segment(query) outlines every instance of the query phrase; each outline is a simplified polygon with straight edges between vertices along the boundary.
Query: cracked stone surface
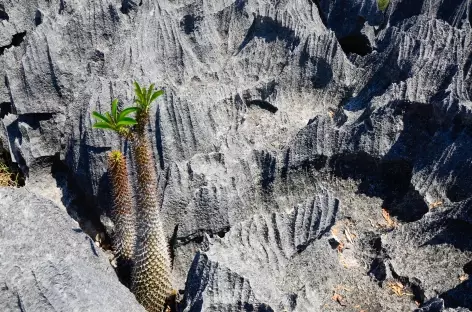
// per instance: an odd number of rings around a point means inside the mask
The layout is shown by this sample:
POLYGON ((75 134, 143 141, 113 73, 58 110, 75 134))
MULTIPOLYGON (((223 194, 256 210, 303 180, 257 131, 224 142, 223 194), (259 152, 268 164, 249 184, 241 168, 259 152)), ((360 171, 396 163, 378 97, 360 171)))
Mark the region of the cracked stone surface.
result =
POLYGON ((110 206, 106 169, 106 153, 120 147, 129 153, 128 145, 110 133, 92 129, 91 111, 108 111, 111 100, 118 97, 123 107, 131 105, 133 79, 145 84, 154 82, 166 92, 153 111, 149 132, 153 143, 166 234, 171 237, 176 230, 174 272, 175 286, 184 290, 183 311, 424 311, 472 311, 472 287, 467 275, 472 274, 472 124, 472 2, 468 0, 392 0, 385 12, 379 11, 375 0, 140 0, 76 0, 60 1, 0 0, 0 139, 27 176, 35 192, 42 192, 56 202, 61 198, 67 211, 83 225, 89 219, 106 221, 110 206))
POLYGON ((69 217, 67 213, 48 200, 32 193, 27 189, 2 189, 0 191, 0 246, 2 251, 0 255, 0 302, 1 310, 6 312, 35 311, 41 312, 52 311, 130 311, 141 312, 145 311, 137 302, 133 295, 119 281, 107 257, 89 236, 83 233, 76 222, 69 217))

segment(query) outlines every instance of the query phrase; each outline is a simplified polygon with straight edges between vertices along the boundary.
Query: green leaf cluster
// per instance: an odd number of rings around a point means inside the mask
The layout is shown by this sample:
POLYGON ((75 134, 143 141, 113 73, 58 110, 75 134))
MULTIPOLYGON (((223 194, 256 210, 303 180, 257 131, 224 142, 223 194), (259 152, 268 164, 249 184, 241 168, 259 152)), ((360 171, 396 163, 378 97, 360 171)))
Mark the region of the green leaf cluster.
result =
POLYGON ((144 113, 148 113, 150 107, 153 101, 154 101, 160 96, 165 92, 162 90, 155 91, 154 88, 154 84, 151 84, 148 89, 144 88, 141 88, 139 84, 136 82, 134 82, 135 91, 136 97, 135 102, 140 111, 144 113))
POLYGON ((107 112, 103 115, 96 111, 92 112, 92 116, 98 121, 93 126, 93 128, 116 131, 120 135, 128 133, 131 127, 138 124, 135 118, 129 117, 130 113, 137 113, 141 112, 148 113, 150 106, 158 97, 165 92, 162 90, 155 91, 153 83, 148 88, 142 87, 136 82, 134 82, 136 96, 135 101, 136 105, 131 107, 126 108, 121 111, 118 108, 118 99, 114 99, 111 104, 111 112, 107 112))
POLYGON ((379 10, 384 11, 386 10, 389 4, 390 0, 377 0, 377 3, 379 10))

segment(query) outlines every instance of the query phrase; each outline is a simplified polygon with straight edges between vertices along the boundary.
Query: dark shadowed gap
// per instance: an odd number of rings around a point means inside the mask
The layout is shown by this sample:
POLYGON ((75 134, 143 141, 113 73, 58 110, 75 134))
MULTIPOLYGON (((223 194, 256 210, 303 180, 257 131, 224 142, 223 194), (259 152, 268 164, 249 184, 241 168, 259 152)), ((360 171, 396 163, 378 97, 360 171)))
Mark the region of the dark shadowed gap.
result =
POLYGON ((41 11, 40 10, 36 10, 34 21, 35 21, 35 25, 36 27, 42 24, 43 20, 43 15, 41 11))
POLYGON ((0 119, 4 118, 7 115, 11 113, 12 113, 12 106, 10 102, 3 102, 1 103, 0 104, 0 119))
MULTIPOLYGON (((423 8, 424 0, 417 0, 413 1, 409 0, 404 0, 397 3, 395 9, 390 18, 390 24, 395 25, 400 22, 404 20, 421 14, 422 8, 423 8)), ((444 2, 449 5, 449 0, 444 2)))
POLYGON ((392 277, 399 281, 404 285, 410 289, 413 295, 413 300, 418 303, 423 304, 425 301, 426 297, 424 291, 421 286, 421 281, 416 278, 412 277, 412 278, 401 276, 396 273, 394 268, 390 263, 390 270, 392 274, 392 277))
POLYGON ((194 32, 197 28, 198 23, 203 20, 203 17, 199 16, 192 15, 188 14, 190 15, 185 15, 182 19, 180 23, 180 26, 184 33, 188 35, 194 32))
MULTIPOLYGON (((129 14, 132 10, 136 10, 136 8, 138 5, 137 3, 131 0, 122 0, 121 7, 120 9, 121 13, 125 14, 129 14)), ((143 3, 141 2, 139 5, 140 5, 143 3)))
POLYGON ((25 35, 26 37, 27 32, 25 30, 24 32, 18 33, 14 35, 13 34, 12 41, 11 45, 18 47, 23 42, 25 35))
MULTIPOLYGON (((472 251, 472 240, 469 238, 472 237, 472 224, 466 221, 458 219, 451 219, 446 215, 442 216, 443 220, 438 221, 434 223, 430 226, 436 232, 434 237, 433 237, 422 245, 420 247, 431 245, 439 245, 446 244, 451 245, 460 250, 461 252, 472 251)), ((470 269, 470 266, 465 267, 470 269)))
POLYGON ((366 35, 360 34, 355 34, 343 37, 338 39, 342 49, 347 54, 353 53, 362 56, 364 56, 371 53, 373 50, 369 40, 366 35))
POLYGON ((254 16, 254 20, 251 26, 248 30, 244 39, 242 43, 238 49, 238 53, 242 50, 255 38, 259 38, 264 39, 266 43, 270 43, 279 40, 285 42, 285 47, 293 51, 300 43, 300 38, 296 35, 294 30, 288 27, 282 25, 282 23, 270 17, 257 15, 259 16, 254 16))
POLYGON ((448 0, 442 2, 438 10, 437 18, 443 20, 449 24, 454 27, 460 27, 462 21, 466 20, 467 16, 467 10, 466 6, 470 2, 466 0, 448 0))
POLYGON ((447 308, 458 308, 462 307, 463 308, 472 309, 472 296, 470 295, 472 292, 472 280, 468 279, 455 287, 445 292, 438 297, 442 298, 444 301, 444 306, 447 308))
POLYGON ((320 17, 322 21, 325 26, 325 27, 329 27, 326 25, 328 25, 326 16, 321 7, 320 0, 311 0, 316 6, 318 10, 319 14, 320 17))
POLYGON ((467 275, 472 275, 472 261, 470 261, 464 265, 463 268, 464 273, 469 274, 467 275))
POLYGON ((246 4, 245 0, 236 0, 235 2, 235 6, 238 11, 242 11, 244 8, 246 4))
POLYGON ((6 12, 4 6, 5 5, 0 4, 0 21, 3 20, 9 21, 9 16, 6 12))
POLYGON ((62 14, 64 12, 66 4, 66 1, 64 0, 60 0, 59 10, 59 14, 62 14))
POLYGON ((276 113, 278 110, 278 108, 266 101, 262 100, 252 100, 248 102, 247 101, 247 106, 249 107, 254 105, 260 108, 268 111, 272 113, 276 113))
POLYGON ((13 35, 12 39, 11 44, 10 44, 6 46, 0 47, 0 55, 3 55, 5 50, 10 48, 14 46, 18 47, 23 41, 27 33, 25 30, 24 32, 18 33, 14 35, 13 35))

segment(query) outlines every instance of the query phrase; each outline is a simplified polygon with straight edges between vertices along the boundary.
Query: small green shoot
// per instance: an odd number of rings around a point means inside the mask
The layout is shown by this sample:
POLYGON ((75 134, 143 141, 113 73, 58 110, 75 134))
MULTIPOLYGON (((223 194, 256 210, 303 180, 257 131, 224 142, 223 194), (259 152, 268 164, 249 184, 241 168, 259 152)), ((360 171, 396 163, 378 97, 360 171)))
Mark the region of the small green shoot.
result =
POLYGON ((155 85, 151 84, 147 90, 145 87, 141 87, 137 82, 134 82, 136 98, 135 101, 140 112, 147 114, 151 105, 157 98, 163 94, 165 94, 163 90, 154 91, 155 85))
POLYGON ((95 111, 91 114, 97 121, 93 126, 93 128, 100 129, 111 130, 116 132, 119 134, 124 134, 129 131, 129 127, 133 126, 137 124, 137 121, 133 118, 127 116, 139 109, 136 107, 130 107, 125 109, 121 111, 118 110, 118 100, 116 99, 112 101, 111 113, 107 111, 105 114, 101 114, 95 111))

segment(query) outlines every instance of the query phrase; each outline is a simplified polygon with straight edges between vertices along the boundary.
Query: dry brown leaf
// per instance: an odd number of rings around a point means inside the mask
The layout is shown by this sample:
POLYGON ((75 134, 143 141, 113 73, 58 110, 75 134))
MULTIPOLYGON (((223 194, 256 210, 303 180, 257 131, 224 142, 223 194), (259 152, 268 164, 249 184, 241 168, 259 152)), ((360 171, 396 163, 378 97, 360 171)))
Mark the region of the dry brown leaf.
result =
POLYGON ((348 227, 346 225, 345 231, 344 229, 344 233, 348 241, 352 244, 353 242, 352 236, 350 232, 348 227))
POLYGON ((336 293, 335 293, 332 298, 332 300, 338 303, 342 306, 346 306, 342 300, 343 300, 343 297, 340 295, 336 293))
POLYGON ((389 212, 385 209, 383 207, 382 211, 382 215, 386 222, 388 228, 392 228, 396 227, 396 223, 390 216, 389 212))
POLYGON ((345 246, 343 242, 339 242, 339 245, 337 247, 337 251, 341 253, 344 250, 345 246))
POLYGON ((2 162, 0 162, 0 187, 5 187, 9 186, 12 187, 18 187, 19 175, 12 172, 10 168, 2 162))
POLYGON ((398 296, 403 296, 404 294, 404 290, 403 292, 404 287, 405 286, 401 283, 397 281, 391 281, 387 283, 387 286, 398 296))
POLYGON ((331 119, 333 119, 335 115, 335 114, 334 110, 330 108, 329 110, 328 108, 328 114, 331 119))
POLYGON ((430 210, 431 209, 433 209, 438 207, 442 205, 444 203, 441 201, 437 201, 432 203, 429 205, 430 210))

